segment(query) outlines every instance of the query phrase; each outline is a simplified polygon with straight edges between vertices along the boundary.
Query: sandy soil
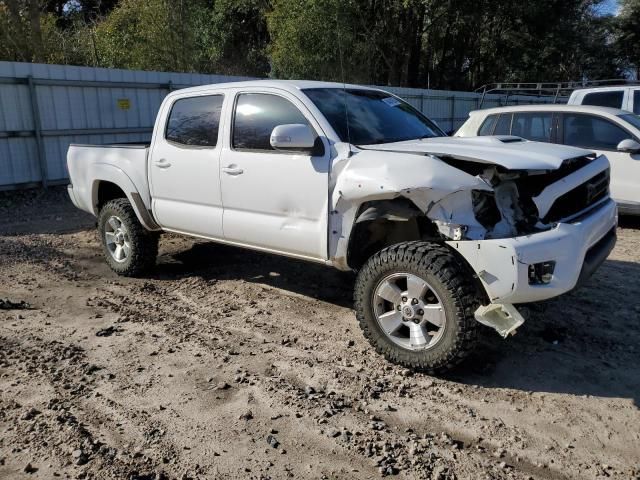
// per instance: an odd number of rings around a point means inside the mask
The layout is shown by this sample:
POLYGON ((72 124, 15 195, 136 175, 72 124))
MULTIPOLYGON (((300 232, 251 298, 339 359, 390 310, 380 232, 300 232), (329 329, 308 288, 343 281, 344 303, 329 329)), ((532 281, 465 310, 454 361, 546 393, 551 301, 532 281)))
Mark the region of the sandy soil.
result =
POLYGON ((353 277, 319 266, 173 236, 163 236, 157 269, 145 279, 119 279, 103 262, 92 218, 73 209, 61 188, 44 193, 24 192, 0 195, 0 297, 18 304, 0 306, 0 478, 105 478, 112 479, 211 478, 337 478, 370 479, 392 474, 400 478, 456 479, 639 479, 640 471, 640 222, 624 222, 615 251, 586 287, 532 310, 531 316, 515 337, 504 341, 488 330, 476 355, 446 378, 435 378, 391 365, 375 354, 363 338, 350 308, 353 277))

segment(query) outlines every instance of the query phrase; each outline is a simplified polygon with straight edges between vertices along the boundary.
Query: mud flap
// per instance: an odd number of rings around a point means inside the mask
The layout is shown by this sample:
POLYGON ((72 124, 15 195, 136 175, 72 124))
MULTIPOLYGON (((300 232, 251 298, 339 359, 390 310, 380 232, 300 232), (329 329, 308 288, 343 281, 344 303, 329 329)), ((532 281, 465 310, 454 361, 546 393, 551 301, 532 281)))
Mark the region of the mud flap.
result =
POLYGON ((525 319, 518 311, 514 305, 510 304, 491 304, 484 306, 480 306, 474 313, 475 319, 480 323, 495 329, 504 339, 511 334, 515 334, 515 330, 524 323, 525 319))

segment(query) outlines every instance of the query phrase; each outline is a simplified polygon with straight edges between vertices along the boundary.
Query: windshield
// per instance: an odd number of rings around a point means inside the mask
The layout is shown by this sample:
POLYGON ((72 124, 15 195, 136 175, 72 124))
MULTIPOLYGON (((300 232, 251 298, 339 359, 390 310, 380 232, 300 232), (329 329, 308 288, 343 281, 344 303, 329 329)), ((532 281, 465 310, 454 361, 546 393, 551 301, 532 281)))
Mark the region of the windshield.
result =
POLYGON ((366 145, 396 142, 416 139, 446 136, 438 126, 407 103, 381 91, 358 89, 326 88, 316 88, 314 89, 304 89, 304 92, 324 115, 342 141, 358 145, 366 145), (348 109, 348 124, 346 113, 348 109))
POLYGON ((636 129, 640 130, 640 116, 633 114, 630 113, 628 114, 619 115, 618 117, 624 120, 628 123, 635 127, 636 129))

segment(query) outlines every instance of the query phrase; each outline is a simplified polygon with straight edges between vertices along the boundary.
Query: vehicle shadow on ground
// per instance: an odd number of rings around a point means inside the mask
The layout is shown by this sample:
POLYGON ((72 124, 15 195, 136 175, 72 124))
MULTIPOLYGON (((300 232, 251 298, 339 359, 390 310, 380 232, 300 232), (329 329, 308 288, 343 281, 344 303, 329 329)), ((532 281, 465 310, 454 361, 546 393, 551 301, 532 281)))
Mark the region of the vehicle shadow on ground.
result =
POLYGON ((640 216, 632 216, 626 215, 619 217, 619 227, 625 228, 636 229, 640 229, 640 216))
POLYGON ((539 305, 540 311, 534 311, 514 337, 504 340, 489 330, 482 334, 481 347, 471 358, 450 376, 451 380, 493 388, 510 388, 524 391, 625 398, 631 399, 640 408, 640 282, 640 264, 608 259, 587 283, 578 290, 539 305))
MULTIPOLYGON (((578 290, 540 305, 531 306, 531 316, 514 337, 504 340, 491 330, 483 328, 480 347, 474 356, 448 376, 450 380, 492 388, 509 388, 527 391, 628 398, 640 406, 640 282, 640 264, 608 259, 584 287, 578 290)), ((188 250, 161 257, 156 274, 159 279, 179 278, 197 275, 205 279, 242 280, 275 287, 347 308, 351 308, 354 276, 317 265, 277 256, 209 243, 198 243, 188 250)))
POLYGON ((181 278, 197 275, 206 280, 241 280, 270 286, 331 303, 343 307, 351 308, 354 274, 347 272, 341 272, 323 265, 245 249, 212 243, 194 243, 190 249, 170 255, 161 255, 153 277, 160 279, 181 278))

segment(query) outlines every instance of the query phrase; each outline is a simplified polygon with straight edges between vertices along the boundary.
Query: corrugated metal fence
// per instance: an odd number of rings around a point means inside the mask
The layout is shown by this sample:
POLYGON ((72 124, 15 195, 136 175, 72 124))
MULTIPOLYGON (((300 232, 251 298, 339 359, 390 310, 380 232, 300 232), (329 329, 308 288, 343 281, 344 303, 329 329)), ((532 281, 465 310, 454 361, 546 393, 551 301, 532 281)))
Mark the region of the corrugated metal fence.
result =
MULTIPOLYGON (((171 90, 196 85, 245 80, 251 78, 213 75, 141 71, 10 62, 0 62, 0 190, 41 185, 67 183, 67 174, 65 164, 66 152, 70 143, 92 143, 143 142, 149 140, 156 114, 165 95, 171 90)), ((468 112, 478 107, 481 95, 474 93, 415 89, 394 87, 382 87, 405 99, 438 123, 444 130, 454 130, 466 120, 468 112)), ((482 107, 487 108, 506 104, 504 97, 487 95, 482 107)), ((541 103, 549 100, 511 97, 507 103, 541 103)))

